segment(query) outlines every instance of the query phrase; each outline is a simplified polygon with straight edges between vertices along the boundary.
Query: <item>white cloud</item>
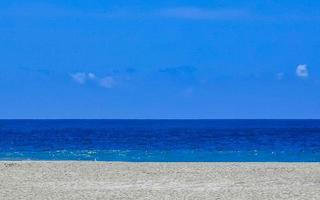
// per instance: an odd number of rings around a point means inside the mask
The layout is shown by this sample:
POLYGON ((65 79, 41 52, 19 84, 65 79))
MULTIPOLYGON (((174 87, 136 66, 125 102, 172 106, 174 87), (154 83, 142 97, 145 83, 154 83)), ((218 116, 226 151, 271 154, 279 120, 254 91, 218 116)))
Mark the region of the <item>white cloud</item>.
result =
POLYGON ((114 87, 116 83, 116 81, 114 77, 112 76, 106 76, 102 78, 91 72, 87 73, 88 72, 76 72, 78 73, 71 74, 71 76, 72 80, 79 84, 93 83, 93 84, 109 89, 114 87))
POLYGON ((84 84, 86 82, 87 78, 87 74, 82 72, 77 72, 79 73, 71 74, 72 79, 76 82, 80 84, 84 84))
POLYGON ((110 76, 106 76, 108 77, 105 77, 99 80, 100 86, 104 87, 105 88, 112 88, 114 86, 115 82, 114 78, 110 76))
POLYGON ((93 80, 97 77, 96 76, 95 74, 90 72, 91 73, 80 72, 76 72, 78 73, 71 74, 72 79, 76 82, 80 84, 83 84, 87 82, 87 80, 93 80))
POLYGON ((309 76, 308 69, 306 64, 299 64, 296 69, 296 75, 301 78, 307 78, 309 76))
POLYGON ((241 10, 216 9, 216 10, 212 9, 208 9, 195 7, 178 7, 176 8, 172 8, 161 10, 159 13, 160 16, 169 17, 182 18, 186 19, 207 20, 222 20, 239 19, 239 17, 246 17, 247 15, 248 14, 241 10))

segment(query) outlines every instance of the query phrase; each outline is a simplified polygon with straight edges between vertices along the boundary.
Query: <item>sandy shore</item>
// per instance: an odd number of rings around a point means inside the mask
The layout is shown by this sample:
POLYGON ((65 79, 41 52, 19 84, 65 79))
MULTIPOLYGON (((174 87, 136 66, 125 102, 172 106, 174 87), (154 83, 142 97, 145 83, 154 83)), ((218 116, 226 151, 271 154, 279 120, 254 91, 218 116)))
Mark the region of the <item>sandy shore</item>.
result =
POLYGON ((245 200, 252 199, 320 199, 320 163, 118 163, 96 162, 0 162, 0 200, 15 199, 28 199, 32 200, 61 199, 77 200, 84 199, 198 199, 241 199, 245 200))

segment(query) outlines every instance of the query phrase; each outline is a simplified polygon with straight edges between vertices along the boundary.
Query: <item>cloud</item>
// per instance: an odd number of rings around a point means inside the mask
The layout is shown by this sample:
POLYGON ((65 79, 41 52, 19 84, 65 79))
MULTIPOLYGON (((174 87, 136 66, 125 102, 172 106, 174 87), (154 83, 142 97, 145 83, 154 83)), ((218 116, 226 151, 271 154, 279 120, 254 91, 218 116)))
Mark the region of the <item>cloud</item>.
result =
POLYGON ((78 72, 78 73, 71 74, 72 79, 76 82, 80 84, 84 84, 87 80, 88 79, 88 75, 87 74, 82 72, 78 72))
POLYGON ((306 64, 299 64, 296 69, 296 75, 301 78, 307 78, 309 75, 308 69, 306 64))
POLYGON ((99 80, 100 87, 101 86, 105 88, 112 88, 114 86, 115 82, 114 78, 110 76, 106 76, 108 77, 105 77, 99 80))
POLYGON ((88 73, 87 75, 89 79, 93 79, 92 80, 96 78, 96 75, 93 73, 88 73))
POLYGON ((76 72, 78 73, 71 74, 72 79, 79 84, 85 84, 89 81, 93 82, 97 84, 102 87, 107 88, 112 88, 115 84, 115 80, 112 76, 108 76, 101 78, 97 77, 96 74, 89 72, 91 73, 81 72, 76 72))
POLYGON ((247 13, 242 10, 230 9, 231 10, 225 9, 208 9, 196 7, 178 7, 176 8, 170 8, 161 10, 158 14, 161 16, 165 17, 178 18, 186 19, 201 20, 229 20, 242 18, 247 16, 247 13))

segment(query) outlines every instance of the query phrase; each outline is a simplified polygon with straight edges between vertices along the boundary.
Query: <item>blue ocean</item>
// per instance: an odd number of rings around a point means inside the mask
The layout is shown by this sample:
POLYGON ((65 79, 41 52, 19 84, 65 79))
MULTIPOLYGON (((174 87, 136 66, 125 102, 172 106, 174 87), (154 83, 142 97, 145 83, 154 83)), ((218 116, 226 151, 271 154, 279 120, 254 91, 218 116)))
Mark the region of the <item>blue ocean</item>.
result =
POLYGON ((263 162, 269 161, 284 162, 320 162, 320 120, 0 120, 0 160, 80 160, 103 161, 166 162, 263 162))

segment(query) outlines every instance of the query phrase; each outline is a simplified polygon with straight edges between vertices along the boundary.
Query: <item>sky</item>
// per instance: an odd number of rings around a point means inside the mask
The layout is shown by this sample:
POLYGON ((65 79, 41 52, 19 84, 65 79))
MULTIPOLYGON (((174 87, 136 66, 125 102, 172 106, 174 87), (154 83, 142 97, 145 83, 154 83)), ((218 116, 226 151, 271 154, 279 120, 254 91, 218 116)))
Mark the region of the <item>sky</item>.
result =
POLYGON ((281 1, 263 0, 259 1, 173 0, 150 1, 124 0, 0 0, 0 119, 54 119, 61 118, 100 119, 264 119, 315 119, 320 117, 320 1, 285 0, 281 1))

